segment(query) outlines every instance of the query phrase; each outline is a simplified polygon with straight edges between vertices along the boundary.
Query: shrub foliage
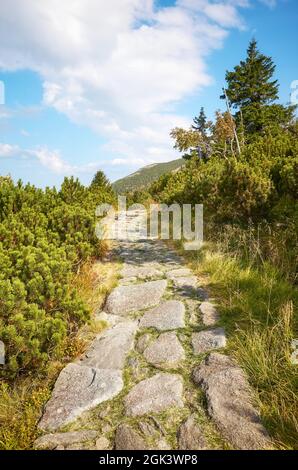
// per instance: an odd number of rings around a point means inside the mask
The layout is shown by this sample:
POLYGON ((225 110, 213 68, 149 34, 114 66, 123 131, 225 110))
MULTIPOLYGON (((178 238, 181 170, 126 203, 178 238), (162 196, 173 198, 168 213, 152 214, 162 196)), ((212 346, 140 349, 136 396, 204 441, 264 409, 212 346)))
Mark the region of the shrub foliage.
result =
POLYGON ((79 326, 89 318, 89 311, 74 289, 70 287, 70 281, 73 275, 88 258, 98 256, 102 247, 94 232, 96 205, 102 202, 114 202, 114 196, 109 183, 103 178, 97 177, 97 183, 88 188, 73 178, 65 178, 60 190, 46 188, 42 190, 28 184, 24 186, 21 181, 16 184, 9 178, 2 178, 0 180, 0 338, 5 344, 7 364, 0 372, 6 377, 13 377, 20 373, 40 368, 51 359, 57 359, 63 355, 67 337, 77 330, 79 326))

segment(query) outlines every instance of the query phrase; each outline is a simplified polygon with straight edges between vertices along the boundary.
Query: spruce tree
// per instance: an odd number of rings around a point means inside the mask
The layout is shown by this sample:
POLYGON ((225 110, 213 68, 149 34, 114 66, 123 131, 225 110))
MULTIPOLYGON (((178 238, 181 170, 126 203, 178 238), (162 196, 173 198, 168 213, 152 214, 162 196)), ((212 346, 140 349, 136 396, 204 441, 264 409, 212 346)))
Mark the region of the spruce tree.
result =
POLYGON ((206 135, 206 132, 208 128, 208 123, 206 115, 203 106, 200 111, 200 112, 199 116, 194 118, 193 121, 192 129, 196 131, 199 131, 202 135, 206 135))
POLYGON ((106 188, 110 189, 110 183, 106 176, 105 175, 100 169, 95 175, 92 180, 91 185, 90 183, 90 188, 106 188))
MULTIPOLYGON (((208 158, 210 152, 209 139, 210 141, 207 131, 211 128, 212 124, 210 121, 208 121, 203 107, 201 107, 199 115, 193 119, 193 124, 191 128, 194 131, 200 133, 200 145, 199 143, 194 152, 200 160, 202 158, 204 159, 208 158)), ((189 156, 185 155, 184 158, 189 160, 189 156)))
POLYGON ((257 42, 254 38, 248 46, 246 59, 236 66, 233 71, 226 71, 227 95, 231 103, 232 107, 236 109, 236 122, 240 123, 242 117, 245 130, 248 134, 252 134, 262 132, 266 128, 278 125, 285 126, 292 119, 295 107, 291 106, 286 107, 275 103, 278 98, 278 92, 279 86, 278 81, 273 79, 275 69, 275 65, 271 57, 266 56, 258 50, 257 42))

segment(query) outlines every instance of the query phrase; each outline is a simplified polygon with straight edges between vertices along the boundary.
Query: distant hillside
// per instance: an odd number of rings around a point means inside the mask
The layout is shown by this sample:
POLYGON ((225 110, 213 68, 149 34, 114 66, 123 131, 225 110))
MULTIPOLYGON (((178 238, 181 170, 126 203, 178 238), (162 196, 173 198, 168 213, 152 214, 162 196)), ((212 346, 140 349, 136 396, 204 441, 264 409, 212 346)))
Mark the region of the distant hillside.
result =
POLYGON ((144 167, 132 174, 120 179, 113 183, 113 189, 118 193, 122 193, 142 188, 148 185, 159 178, 162 175, 167 173, 172 172, 180 168, 184 163, 184 159, 178 159, 169 162, 163 163, 152 164, 144 167))

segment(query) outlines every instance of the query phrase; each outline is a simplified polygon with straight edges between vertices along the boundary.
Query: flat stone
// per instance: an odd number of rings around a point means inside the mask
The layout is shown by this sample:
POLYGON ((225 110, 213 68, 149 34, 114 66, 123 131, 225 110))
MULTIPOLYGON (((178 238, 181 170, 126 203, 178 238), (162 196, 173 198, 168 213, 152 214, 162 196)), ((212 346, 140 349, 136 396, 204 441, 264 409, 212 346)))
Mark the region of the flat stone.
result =
POLYGON ((144 357, 146 361, 150 363, 157 367, 166 368, 176 368, 185 358, 185 353, 183 348, 177 337, 176 332, 168 332, 162 334, 144 350, 144 357))
POLYGON ((106 309, 108 313, 123 315, 148 308, 153 307, 159 303, 164 293, 167 286, 167 280, 159 280, 157 281, 151 281, 141 284, 126 286, 121 286, 114 289, 108 298, 106 305, 106 309))
POLYGON ((180 375, 165 373, 158 373, 152 377, 144 380, 134 386, 124 400, 124 402, 127 416, 140 416, 150 412, 153 413, 158 413, 172 407, 183 408, 183 401, 182 397, 183 391, 183 381, 180 375))
POLYGON ((216 329, 206 330, 192 334, 192 343, 194 354, 200 354, 216 349, 222 348, 226 346, 226 341, 225 330, 222 328, 214 328, 216 329))
POLYGON ((197 286, 197 278, 194 276, 191 276, 187 277, 178 277, 174 279, 174 286, 181 289, 189 290, 191 289, 192 290, 196 288, 197 286))
POLYGON ((111 444, 109 440, 106 438, 102 436, 96 440, 95 446, 97 450, 109 450, 111 448, 111 444))
POLYGON ((259 414, 253 404, 253 394, 246 377, 241 368, 227 356, 216 353, 211 353, 204 361, 201 365, 196 368, 193 373, 193 378, 196 383, 201 386, 206 395, 209 415, 212 417, 223 436, 236 448, 242 450, 257 450, 270 448, 271 443, 267 432, 261 422, 259 414))
POLYGON ((163 276, 163 272, 151 266, 136 266, 128 264, 126 264, 123 269, 122 268, 121 274, 123 278, 130 278, 132 277, 140 279, 156 278, 161 277, 163 276))
POLYGON ((205 438, 199 426, 196 421, 194 413, 193 415, 189 416, 187 420, 180 426, 178 433, 178 446, 179 450, 204 450, 209 449, 205 438))
POLYGON ((151 335, 149 334, 144 334, 138 338, 136 345, 136 350, 140 353, 142 354, 147 347, 151 341, 151 335))
POLYGON ((94 441, 98 435, 98 432, 93 430, 83 430, 79 431, 60 433, 48 434, 40 437, 36 440, 34 444, 34 448, 38 450, 43 450, 47 449, 52 450, 57 448, 57 446, 63 446, 63 447, 71 445, 88 441, 94 441))
POLYGON ((124 322, 119 323, 112 328, 102 333, 94 340, 89 348, 82 358, 80 363, 92 367, 99 369, 123 369, 125 364, 126 357, 128 353, 133 347, 135 334, 138 326, 137 322, 128 320, 124 322))
POLYGON ((189 268, 178 268, 180 269, 175 269, 167 272, 166 275, 167 278, 171 280, 174 280, 179 277, 187 277, 192 276, 193 273, 192 272, 189 268))
POLYGON ((71 363, 64 368, 57 379, 51 398, 46 404, 45 411, 38 426, 42 430, 54 431, 78 418, 82 413, 95 407, 101 403, 114 397, 122 390, 123 386, 122 374, 120 370, 103 370, 94 368, 87 366, 71 363))
POLYGON ((180 301, 174 300, 170 300, 164 302, 155 308, 146 312, 140 321, 140 328, 152 327, 157 329, 161 331, 166 330, 171 330, 185 327, 184 314, 185 316, 185 308, 184 304, 180 301))
POLYGON ((148 450, 149 448, 146 443, 144 439, 130 426, 126 424, 122 424, 116 429, 115 442, 115 450, 148 450))
POLYGON ((213 304, 208 301, 203 301, 205 302, 202 302, 199 308, 203 316, 202 320, 204 325, 208 326, 212 326, 217 323, 219 319, 219 315, 216 309, 213 304))

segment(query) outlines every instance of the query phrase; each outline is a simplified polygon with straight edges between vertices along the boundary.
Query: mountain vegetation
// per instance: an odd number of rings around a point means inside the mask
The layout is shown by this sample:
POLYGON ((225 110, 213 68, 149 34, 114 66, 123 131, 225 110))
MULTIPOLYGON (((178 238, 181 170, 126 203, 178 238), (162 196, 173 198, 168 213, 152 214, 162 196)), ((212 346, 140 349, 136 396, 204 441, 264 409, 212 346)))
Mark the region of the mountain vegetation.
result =
POLYGON ((298 172, 298 126, 295 114, 295 106, 278 104, 278 82, 273 77, 275 66, 272 59, 261 54, 254 39, 249 45, 246 59, 226 74, 227 85, 221 97, 226 100, 227 109, 224 113, 216 110, 214 122, 207 122, 203 108, 190 129, 175 128, 171 133, 175 146, 182 154, 187 164, 174 174, 163 175, 145 191, 149 198, 162 203, 203 203, 205 240, 202 250, 185 255, 193 268, 208 285, 211 292, 221 305, 223 322, 230 335, 230 351, 245 369, 256 391, 263 419, 278 446, 282 448, 297 448, 298 425, 297 368, 293 362, 292 340, 298 337, 297 292, 298 172))
POLYGON ((75 340, 79 328, 90 321, 89 287, 90 263, 105 253, 106 245, 95 237, 95 207, 102 202, 115 203, 116 193, 129 193, 131 202, 157 201, 161 203, 204 204, 205 243, 200 251, 183 254, 218 303, 222 322, 229 336, 229 351, 246 371, 255 391, 263 422, 273 438, 275 447, 283 449, 297 449, 298 424, 297 367, 293 361, 292 340, 298 338, 297 293, 298 173, 298 128, 295 106, 278 103, 278 81, 274 79, 275 67, 273 60, 259 51, 255 39, 249 45, 246 58, 231 71, 226 71, 226 86, 221 97, 226 101, 226 111, 215 111, 215 119, 209 122, 202 107, 189 129, 175 128, 171 133, 175 148, 181 152, 182 158, 169 163, 150 165, 111 185, 102 172, 97 173, 88 188, 84 186, 75 178, 65 178, 60 190, 53 188, 39 189, 29 184, 15 183, 8 177, 0 177, 0 340, 5 345, 6 364, 0 368, 0 449, 30 448, 36 436, 36 425, 43 403, 47 400, 50 386, 62 362, 76 356, 81 345, 75 340), (88 285, 83 292, 84 281, 88 285))
POLYGON ((69 287, 72 276, 88 258, 99 256, 102 248, 95 235, 95 206, 101 202, 113 202, 114 195, 108 183, 99 172, 90 187, 86 188, 73 178, 65 178, 60 190, 46 188, 44 191, 28 184, 24 186, 20 181, 15 185, 10 178, 1 178, 0 185, 0 260, 1 264, 0 285, 0 338, 5 344, 7 361, 0 373, 6 377, 12 377, 33 369, 40 369, 49 359, 57 358, 62 355, 69 335, 90 317, 88 310, 74 288, 69 287))

